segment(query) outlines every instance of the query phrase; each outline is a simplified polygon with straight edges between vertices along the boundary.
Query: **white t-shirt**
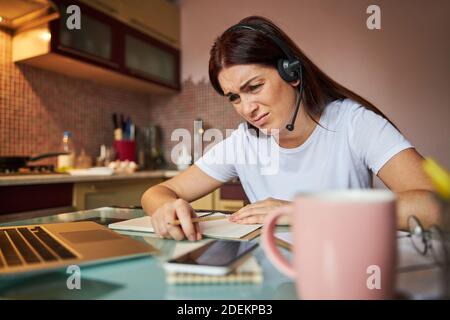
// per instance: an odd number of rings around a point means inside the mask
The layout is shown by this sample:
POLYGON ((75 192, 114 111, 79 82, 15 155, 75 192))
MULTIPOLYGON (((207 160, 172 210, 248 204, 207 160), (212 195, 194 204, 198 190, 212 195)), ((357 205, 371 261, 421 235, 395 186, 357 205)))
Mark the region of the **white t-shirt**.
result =
POLYGON ((322 127, 317 125, 310 137, 299 147, 289 149, 280 147, 272 136, 260 133, 259 139, 253 130, 249 130, 246 123, 242 123, 230 136, 212 147, 194 163, 205 173, 217 180, 224 182, 238 176, 251 203, 271 197, 283 200, 292 200, 298 193, 331 189, 370 188, 372 184, 372 172, 376 174, 391 157, 403 150, 413 146, 387 120, 350 99, 332 101, 325 109, 320 120, 322 127))

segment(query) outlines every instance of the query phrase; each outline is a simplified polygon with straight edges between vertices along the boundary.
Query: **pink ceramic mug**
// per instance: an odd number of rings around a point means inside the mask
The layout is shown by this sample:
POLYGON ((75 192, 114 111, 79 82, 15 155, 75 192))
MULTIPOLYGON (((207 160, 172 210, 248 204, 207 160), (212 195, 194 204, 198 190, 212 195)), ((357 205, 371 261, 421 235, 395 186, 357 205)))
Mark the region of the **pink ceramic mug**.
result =
POLYGON ((262 240, 265 252, 271 261, 284 273, 295 280, 298 297, 304 299, 391 299, 394 294, 396 258, 396 225, 395 194, 386 190, 372 190, 347 190, 323 192, 299 195, 292 204, 278 209, 267 217, 263 227, 262 240), (277 250, 273 233, 279 216, 284 214, 291 215, 293 249, 293 266, 277 250))

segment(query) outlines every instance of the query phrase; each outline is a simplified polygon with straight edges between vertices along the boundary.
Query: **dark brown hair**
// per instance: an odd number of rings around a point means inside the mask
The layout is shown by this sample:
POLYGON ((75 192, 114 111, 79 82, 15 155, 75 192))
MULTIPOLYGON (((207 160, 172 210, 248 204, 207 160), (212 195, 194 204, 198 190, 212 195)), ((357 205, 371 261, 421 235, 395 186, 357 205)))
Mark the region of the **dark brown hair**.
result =
MULTIPOLYGON (((371 103, 359 95, 346 88, 332 79, 314 64, 286 34, 269 19, 258 16, 251 16, 241 20, 239 23, 251 24, 280 39, 299 59, 303 68, 303 103, 307 114, 315 121, 315 117, 320 116, 327 104, 335 100, 349 98, 386 119, 392 123, 382 112, 371 103)), ((212 85, 219 94, 225 95, 218 80, 218 75, 222 69, 236 65, 249 64, 257 64, 277 68, 277 61, 281 58, 286 58, 285 54, 274 41, 262 33, 246 29, 238 28, 225 31, 221 36, 216 39, 210 51, 209 70, 209 77, 212 85)))

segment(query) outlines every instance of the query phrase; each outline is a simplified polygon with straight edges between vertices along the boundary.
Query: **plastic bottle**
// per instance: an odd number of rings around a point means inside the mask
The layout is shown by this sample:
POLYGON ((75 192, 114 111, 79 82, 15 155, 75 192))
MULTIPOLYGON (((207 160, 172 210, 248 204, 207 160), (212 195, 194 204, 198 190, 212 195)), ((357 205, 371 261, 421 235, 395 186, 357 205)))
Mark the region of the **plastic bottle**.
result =
POLYGON ((185 145, 183 145, 181 152, 178 157, 177 162, 177 169, 181 171, 186 169, 190 166, 192 158, 189 154, 185 145))
POLYGON ((68 172, 68 171, 73 169, 74 168, 75 158, 75 149, 73 144, 72 137, 71 133, 69 131, 65 131, 63 135, 62 146, 62 150, 63 152, 67 152, 69 154, 63 155, 59 155, 57 159, 57 171, 60 172, 68 172))

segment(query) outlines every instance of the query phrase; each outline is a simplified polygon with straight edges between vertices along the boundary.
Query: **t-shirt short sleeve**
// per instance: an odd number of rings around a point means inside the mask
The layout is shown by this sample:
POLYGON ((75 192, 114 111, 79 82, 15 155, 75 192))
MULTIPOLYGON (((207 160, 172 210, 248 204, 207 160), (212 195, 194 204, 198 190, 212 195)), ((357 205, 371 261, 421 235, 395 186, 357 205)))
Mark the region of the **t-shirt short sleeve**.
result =
POLYGON ((374 112, 360 106, 353 109, 351 113, 350 142, 355 152, 369 169, 375 174, 395 155, 401 151, 413 147, 397 129, 387 120, 374 112))
POLYGON ((235 165, 237 141, 239 136, 238 130, 235 130, 230 136, 218 143, 205 152, 203 156, 198 159, 195 163, 203 172, 215 179, 222 182, 226 182, 237 176, 235 165))

